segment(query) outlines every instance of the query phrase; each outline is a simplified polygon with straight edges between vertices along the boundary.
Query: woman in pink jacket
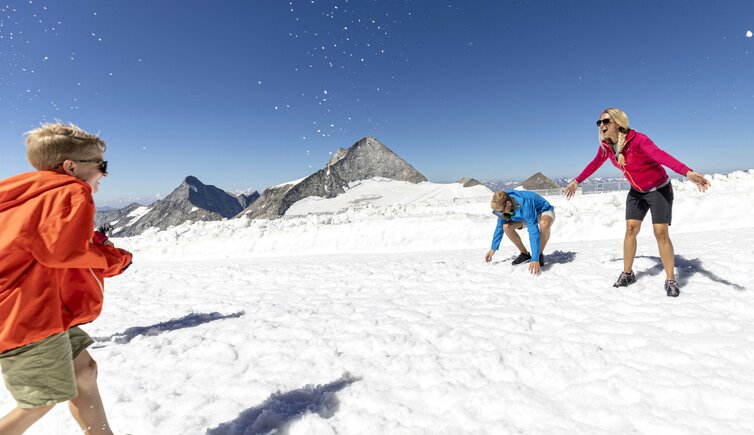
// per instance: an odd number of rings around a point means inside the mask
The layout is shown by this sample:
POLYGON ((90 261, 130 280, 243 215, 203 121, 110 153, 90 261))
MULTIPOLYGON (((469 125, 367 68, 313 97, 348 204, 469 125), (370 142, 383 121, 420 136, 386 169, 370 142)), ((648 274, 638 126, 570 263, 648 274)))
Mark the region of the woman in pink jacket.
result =
POLYGON ((564 190, 565 196, 569 198, 574 195, 580 183, 591 175, 609 158, 614 165, 623 172, 631 186, 626 203, 626 231, 624 241, 624 269, 613 287, 626 287, 636 281, 632 266, 636 252, 637 238, 642 222, 648 211, 652 214, 653 229, 658 245, 660 255, 666 275, 665 288, 667 296, 676 297, 681 293, 674 272, 674 252, 667 228, 671 225, 673 196, 672 186, 663 165, 688 178, 703 192, 710 186, 709 181, 704 177, 659 148, 645 135, 630 129, 627 115, 618 108, 608 108, 602 112, 597 123, 599 129, 601 142, 597 155, 587 167, 564 190))

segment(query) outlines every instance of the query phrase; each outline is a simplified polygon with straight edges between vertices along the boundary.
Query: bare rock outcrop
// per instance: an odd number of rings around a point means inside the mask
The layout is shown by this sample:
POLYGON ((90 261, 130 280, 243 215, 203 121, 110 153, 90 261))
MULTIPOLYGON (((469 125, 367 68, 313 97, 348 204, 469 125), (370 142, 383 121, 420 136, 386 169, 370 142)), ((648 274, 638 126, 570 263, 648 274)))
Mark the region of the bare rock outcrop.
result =
POLYGON ((550 179, 540 172, 538 172, 526 180, 522 183, 522 187, 527 190, 534 191, 549 190, 558 189, 562 188, 556 183, 550 179))
POLYGON ((236 197, 212 185, 205 185, 195 177, 189 175, 171 194, 147 207, 143 206, 134 207, 130 206, 114 219, 105 212, 96 219, 97 224, 110 223, 113 228, 112 235, 120 237, 132 236, 140 234, 146 229, 154 227, 163 230, 183 223, 187 221, 211 221, 234 217, 243 210, 242 204, 250 204, 259 197, 258 193, 236 197))
POLYGON ((293 203, 307 197, 313 196, 332 198, 344 192, 351 182, 379 177, 416 183, 428 181, 423 175, 379 141, 372 137, 365 137, 346 149, 340 148, 332 157, 324 168, 298 182, 273 187, 264 191, 261 197, 244 210, 243 214, 253 218, 271 218, 282 216, 293 203))

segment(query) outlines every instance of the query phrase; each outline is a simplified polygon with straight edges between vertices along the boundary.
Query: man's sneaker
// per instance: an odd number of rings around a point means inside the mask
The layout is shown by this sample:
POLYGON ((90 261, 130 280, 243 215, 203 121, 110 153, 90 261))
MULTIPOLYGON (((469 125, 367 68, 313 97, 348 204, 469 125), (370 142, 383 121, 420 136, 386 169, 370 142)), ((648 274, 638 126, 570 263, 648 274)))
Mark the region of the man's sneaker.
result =
POLYGON ((680 290, 676 280, 666 280, 664 286, 665 289, 668 297, 678 297, 680 293, 680 290))
POLYGON ((632 271, 628 273, 624 272, 623 271, 620 275, 618 279, 612 287, 625 287, 636 282, 636 278, 634 272, 632 271))
POLYGON ((518 257, 513 260, 512 263, 513 265, 517 265, 527 261, 531 260, 531 255, 528 253, 521 253, 518 257))

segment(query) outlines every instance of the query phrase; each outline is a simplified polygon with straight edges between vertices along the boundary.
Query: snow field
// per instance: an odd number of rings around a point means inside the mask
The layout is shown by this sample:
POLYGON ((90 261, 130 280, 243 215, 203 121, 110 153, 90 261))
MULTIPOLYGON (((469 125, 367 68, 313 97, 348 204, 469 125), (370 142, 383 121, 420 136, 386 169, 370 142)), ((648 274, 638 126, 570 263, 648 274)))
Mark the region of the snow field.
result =
MULTIPOLYGON (((109 281, 103 316, 83 329, 99 339, 90 352, 99 361, 100 387, 116 433, 217 434, 253 433, 328 434, 487 434, 618 433, 709 434, 754 432, 754 303, 749 295, 754 285, 754 226, 742 211, 753 205, 749 195, 754 172, 712 177, 713 189, 703 195, 678 183, 672 232, 681 298, 667 298, 662 287, 664 278, 650 224, 643 225, 634 266, 639 282, 623 290, 611 287, 622 267, 623 205, 626 192, 551 199, 558 209, 543 275, 532 277, 525 267, 509 264, 516 251, 506 239, 490 265, 483 261, 496 222, 486 203, 451 204, 437 190, 433 198, 396 205, 337 206, 314 215, 270 221, 233 220, 193 224, 114 242, 134 252, 136 262, 125 274, 109 281)), ((79 433, 65 406, 58 406, 28 434, 71 434, 79 433)), ((13 400, 2 390, 0 407, 11 409, 13 400)), ((345 195, 373 195, 356 187, 345 195)))

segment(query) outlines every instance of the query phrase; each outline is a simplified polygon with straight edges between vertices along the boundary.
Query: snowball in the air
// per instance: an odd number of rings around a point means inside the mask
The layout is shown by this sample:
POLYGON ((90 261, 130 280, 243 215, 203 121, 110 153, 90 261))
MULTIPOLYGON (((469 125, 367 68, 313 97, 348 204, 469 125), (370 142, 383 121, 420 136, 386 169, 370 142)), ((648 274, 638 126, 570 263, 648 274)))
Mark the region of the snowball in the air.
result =
POLYGON ((746 32, 746 37, 751 38, 754 34, 753 35, 752 30, 751 32, 750 30, 746 32))

